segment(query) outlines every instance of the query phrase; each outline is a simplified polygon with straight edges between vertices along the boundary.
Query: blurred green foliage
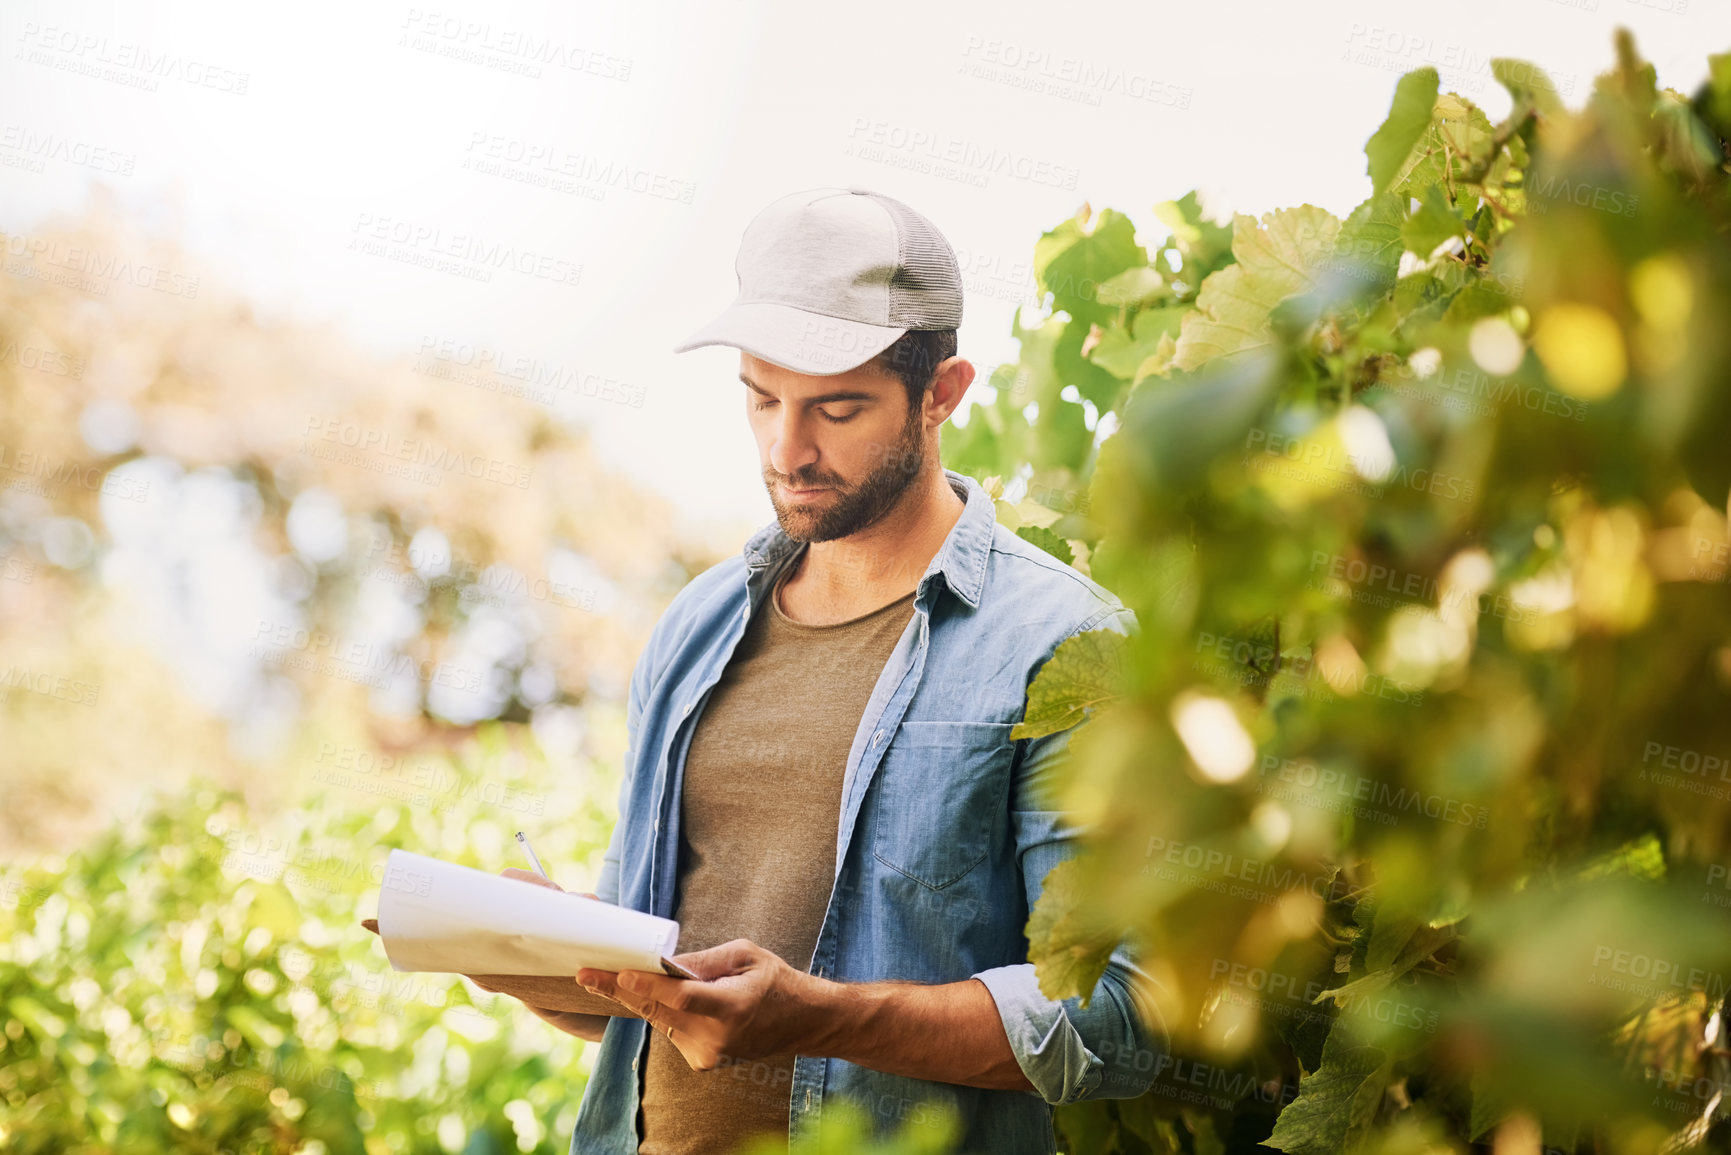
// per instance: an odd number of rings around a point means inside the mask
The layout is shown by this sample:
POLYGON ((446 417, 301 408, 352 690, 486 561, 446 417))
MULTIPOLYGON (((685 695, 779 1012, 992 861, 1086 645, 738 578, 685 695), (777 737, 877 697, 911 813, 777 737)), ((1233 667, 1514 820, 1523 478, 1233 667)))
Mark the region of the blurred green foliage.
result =
MULTIPOLYGON (((292 811, 259 819, 235 795, 208 788, 171 797, 63 859, 0 876, 0 1149, 28 1153, 117 1152, 356 1153, 566 1151, 585 1080, 585 1044, 456 976, 395 972, 360 918, 372 911, 388 849, 402 845, 490 870, 517 864, 507 829, 472 805, 438 809, 383 793, 358 806, 346 786, 331 786, 292 811)), ((545 789, 547 768, 523 728, 494 725, 442 767, 453 795, 476 795, 492 783, 529 791, 545 789)), ((557 878, 575 863, 597 864, 611 820, 593 801, 576 801, 563 821, 535 827, 541 852, 557 878)))
POLYGON ((1543 72, 1518 60, 1493 62, 1513 107, 1499 124, 1421 68, 1400 80, 1388 118, 1366 146, 1371 195, 1342 219, 1312 204, 1215 224, 1191 196, 1157 208, 1172 235, 1150 253, 1122 213, 1084 210, 1040 239, 1034 268, 1050 302, 1044 319, 1017 318, 1020 358, 991 375, 996 397, 946 434, 944 460, 988 482, 1007 524, 1117 591, 1138 614, 1141 633, 1074 638, 1036 678, 1020 738, 1086 719, 1072 745, 1060 799, 1089 828, 1083 855, 1056 870, 1027 928, 1045 992, 1089 996, 1118 935, 1138 942, 1174 1052, 1100 1057, 1157 1076, 1148 1096, 1059 1108, 1059 1129, 1070 1152, 1356 1151, 1643 1151, 1729 1148, 1731 952, 1731 562, 1726 512, 1731 480, 1731 54, 1710 57, 1710 79, 1694 97, 1661 88, 1625 33, 1616 60, 1581 111, 1567 110, 1543 72))
MULTIPOLYGON (((292 810, 262 818, 239 795, 210 786, 170 795, 67 857, 0 873, 0 1150, 28 1155, 92 1152, 205 1152, 232 1155, 492 1155, 566 1152, 595 1047, 541 1022, 508 997, 488 994, 458 976, 394 972, 376 937, 358 924, 373 913, 388 851, 401 845, 489 871, 521 864, 512 832, 529 823, 546 866, 570 889, 592 885, 612 826, 617 768, 587 783, 557 778, 524 726, 492 722, 440 762, 401 767, 374 756, 357 756, 292 810), (503 798, 558 822, 498 811, 485 800, 503 798)), ((930 1155, 948 1149, 957 1127, 946 1115, 910 1119, 903 1134, 870 1147, 866 1118, 842 1105, 795 1152, 930 1155)))
POLYGON ((825 1104, 820 1125, 788 1140, 772 1137, 760 1138, 741 1147, 737 1155, 947 1155, 954 1150, 961 1126, 948 1105, 937 1104, 910 1114, 889 1137, 873 1137, 874 1127, 869 1111, 845 1099, 831 1099, 825 1104))

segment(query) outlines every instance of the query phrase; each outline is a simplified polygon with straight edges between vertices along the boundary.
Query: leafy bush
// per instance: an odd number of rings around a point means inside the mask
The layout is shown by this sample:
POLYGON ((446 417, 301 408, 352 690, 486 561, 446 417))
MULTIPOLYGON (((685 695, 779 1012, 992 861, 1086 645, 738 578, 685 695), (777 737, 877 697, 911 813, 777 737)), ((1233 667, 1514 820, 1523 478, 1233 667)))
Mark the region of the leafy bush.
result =
POLYGON ((1008 524, 1121 594, 1140 616, 1139 636, 1076 638, 1034 682, 1023 737, 1086 717, 1059 793, 1091 834, 1086 854, 1056 870, 1028 927, 1044 990, 1055 998, 1091 992, 1118 934, 1140 943, 1175 1053, 1102 1056, 1110 1071, 1156 1071, 1150 1095, 1059 1110, 1071 1152, 1433 1150, 1659 1150, 1728 1142, 1727 976, 1731 974, 1731 613, 1726 516, 1731 477, 1731 179, 1731 55, 1711 57, 1710 80, 1694 98, 1663 89, 1622 33, 1616 62, 1579 113, 1566 109, 1542 71, 1517 61, 1493 62, 1513 107, 1499 124, 1422 69, 1401 78, 1388 119, 1365 147, 1373 193, 1342 220, 1312 204, 1215 225, 1190 196, 1159 208, 1172 237, 1150 254, 1120 212, 1082 213, 1041 237, 1034 262, 1052 311, 1018 327, 1020 360, 993 373, 996 400, 946 435, 945 460, 991 481, 1008 524))
MULTIPOLYGON (((0 1143, 17 1152, 456 1152, 565 1152, 585 1081, 584 1044, 455 976, 394 972, 375 937, 357 925, 374 900, 388 849, 399 845, 493 870, 517 862, 504 856, 509 833, 477 806, 430 807, 425 796, 369 792, 366 804, 344 783, 319 788, 302 810, 261 818, 250 815, 239 797, 212 788, 180 795, 122 825, 64 861, 0 877, 0 1143)), ((485 729, 474 749, 440 765, 449 797, 470 798, 504 786, 543 788, 549 772, 533 746, 508 737, 522 727, 485 729)), ((582 801, 536 834, 549 866, 598 860, 610 821, 595 803, 582 801)))
MULTIPOLYGON (((402 846, 488 870, 520 864, 508 824, 517 812, 560 816, 556 823, 533 818, 538 853, 567 888, 594 880, 612 823, 618 773, 556 777, 523 726, 490 724, 466 748, 438 761, 354 752, 291 812, 261 819, 236 794, 208 787, 165 799, 64 860, 0 874, 0 1147, 25 1155, 74 1152, 383 1155, 567 1151, 594 1049, 456 976, 395 972, 361 918, 372 913, 389 848, 402 846)), ((889 1142, 870 1146, 864 1119, 841 1106, 798 1151, 928 1155, 950 1149, 954 1119, 917 1120, 889 1142)))

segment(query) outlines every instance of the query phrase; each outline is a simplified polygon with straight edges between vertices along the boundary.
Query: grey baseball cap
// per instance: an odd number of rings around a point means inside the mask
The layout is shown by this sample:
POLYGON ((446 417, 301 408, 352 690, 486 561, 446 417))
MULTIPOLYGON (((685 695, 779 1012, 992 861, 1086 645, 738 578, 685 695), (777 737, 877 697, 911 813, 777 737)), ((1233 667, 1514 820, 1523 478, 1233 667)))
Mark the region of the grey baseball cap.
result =
POLYGON ((958 329, 962 318, 962 282, 954 250, 934 224, 899 200, 860 187, 810 189, 782 197, 759 212, 746 228, 736 261, 738 296, 728 308, 673 348, 676 353, 711 345, 732 346, 787 369, 810 375, 835 375, 865 364, 909 330, 958 329))

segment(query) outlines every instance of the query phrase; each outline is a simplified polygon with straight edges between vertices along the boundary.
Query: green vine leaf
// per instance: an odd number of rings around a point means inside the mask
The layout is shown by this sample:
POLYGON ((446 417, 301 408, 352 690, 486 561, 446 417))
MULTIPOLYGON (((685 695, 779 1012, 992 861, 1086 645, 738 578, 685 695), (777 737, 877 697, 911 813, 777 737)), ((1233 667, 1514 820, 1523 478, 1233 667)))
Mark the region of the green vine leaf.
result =
POLYGON ((1366 144, 1367 170, 1376 193, 1389 191, 1398 173, 1429 126, 1439 87, 1439 78, 1436 70, 1426 67, 1403 75, 1398 82, 1388 118, 1366 144))
POLYGON ((1056 1001, 1079 996, 1083 1007, 1088 1006, 1095 989, 1121 939, 1121 933, 1115 933, 1091 917, 1096 907, 1086 899, 1090 888, 1081 861, 1071 858, 1058 863, 1046 876, 1041 893, 1027 921, 1026 932, 1030 945, 1028 960, 1033 963, 1041 994, 1056 1001))
POLYGON ((1147 265, 1147 252, 1136 243, 1134 223, 1123 214, 1107 208, 1090 225, 1081 213, 1043 236, 1036 247, 1035 273, 1042 290, 1053 294, 1052 309, 1063 311, 1082 323, 1107 320, 1119 306, 1102 302, 1102 286, 1129 269, 1147 265))
POLYGON ((1336 244, 1337 271, 1380 291, 1386 291, 1395 281, 1404 247, 1401 231, 1406 215, 1405 200, 1394 193, 1379 193, 1359 204, 1343 223, 1336 244))
POLYGON ((1031 682, 1023 720, 1011 728, 1010 739, 1037 738, 1060 732, 1085 720, 1091 713, 1120 696, 1127 638, 1115 630, 1102 628, 1081 633, 1062 641, 1031 682))
POLYGON ((1543 70, 1525 61, 1512 58, 1495 58, 1490 62, 1492 75, 1508 92, 1518 105, 1523 102, 1529 103, 1541 116, 1554 117, 1565 111, 1563 102, 1555 84, 1543 70))
POLYGON ((1281 1113, 1271 1135, 1262 1144, 1295 1155, 1338 1155, 1363 1133, 1375 1115, 1389 1080, 1392 1065, 1385 1054, 1376 1048, 1335 1043, 1342 1030, 1337 1025, 1325 1047, 1322 1067, 1300 1079, 1299 1094, 1281 1113))
POLYGON ((1018 536, 1043 550, 1067 565, 1074 564, 1074 555, 1068 541, 1049 528, 1024 524, 1015 531, 1018 536))
POLYGON ((1254 217, 1240 214, 1235 219, 1233 247, 1236 263, 1213 273, 1202 283, 1194 311, 1184 317, 1173 363, 1180 370, 1193 370, 1215 359, 1267 346, 1274 340, 1269 315, 1282 300, 1315 287, 1319 273, 1332 258, 1340 228, 1339 220, 1322 208, 1306 204, 1297 208, 1277 210, 1264 217, 1261 226, 1254 217))
POLYGON ((1415 210, 1402 229, 1402 237, 1406 248, 1425 258, 1441 244, 1451 238, 1464 236, 1468 224, 1451 203, 1441 186, 1433 184, 1424 190, 1419 208, 1415 210))

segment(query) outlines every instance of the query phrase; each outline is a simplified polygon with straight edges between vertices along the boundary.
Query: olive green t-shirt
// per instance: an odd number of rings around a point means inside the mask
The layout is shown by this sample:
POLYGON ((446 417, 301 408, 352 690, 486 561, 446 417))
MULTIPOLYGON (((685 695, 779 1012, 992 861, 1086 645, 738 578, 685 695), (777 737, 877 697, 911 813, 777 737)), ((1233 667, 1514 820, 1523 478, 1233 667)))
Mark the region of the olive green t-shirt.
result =
MULTIPOLYGON (((808 970, 832 887, 843 781, 847 758, 869 695, 911 616, 914 592, 847 622, 815 627, 790 620, 779 608, 780 583, 755 615, 703 709, 687 753, 682 790, 679 881, 673 917, 680 923, 680 952, 706 949, 736 938, 748 938, 800 970, 808 970)), ((642 1078, 639 1155, 732 1155, 754 1135, 788 1133, 794 1054, 723 1063, 708 1071, 695 1071, 664 1034, 652 1031, 642 1078)))

